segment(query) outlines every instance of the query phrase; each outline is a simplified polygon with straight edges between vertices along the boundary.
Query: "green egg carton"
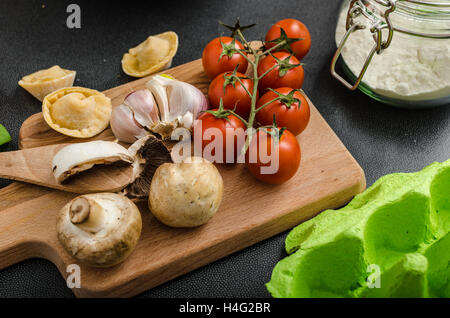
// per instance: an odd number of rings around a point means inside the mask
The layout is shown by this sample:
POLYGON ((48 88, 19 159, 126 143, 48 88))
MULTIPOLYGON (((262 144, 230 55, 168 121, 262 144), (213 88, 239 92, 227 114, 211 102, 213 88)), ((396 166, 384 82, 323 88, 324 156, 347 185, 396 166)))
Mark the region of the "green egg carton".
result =
POLYGON ((290 255, 279 262, 274 268, 271 279, 267 286, 268 291, 275 297, 375 297, 379 298, 396 297, 450 297, 450 160, 443 163, 435 163, 416 173, 396 173, 381 178, 363 193, 358 195, 345 207, 339 210, 328 210, 293 229, 286 238, 286 251, 290 255))

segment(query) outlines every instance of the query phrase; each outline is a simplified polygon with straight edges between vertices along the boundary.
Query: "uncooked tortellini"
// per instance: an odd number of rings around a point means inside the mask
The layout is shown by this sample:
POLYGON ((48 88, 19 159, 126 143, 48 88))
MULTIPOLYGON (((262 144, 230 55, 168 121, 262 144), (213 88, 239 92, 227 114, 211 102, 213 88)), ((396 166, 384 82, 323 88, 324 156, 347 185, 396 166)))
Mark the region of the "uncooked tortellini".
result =
POLYGON ((173 58, 176 53, 178 46, 178 37, 176 33, 170 31, 153 36, 150 36, 143 42, 137 46, 130 49, 128 53, 125 53, 122 59, 122 68, 125 73, 131 76, 138 77, 143 77, 148 75, 170 67, 173 58))
POLYGON ((79 87, 61 88, 60 89, 46 96, 43 102, 42 112, 45 120, 50 127, 61 133, 72 137, 83 138, 88 138, 96 135, 103 131, 109 125, 112 109, 111 100, 102 93, 95 90, 79 87))
POLYGON ((43 100, 45 96, 61 88, 66 87, 71 87, 73 84, 75 78, 76 72, 74 71, 63 69, 57 65, 50 68, 38 71, 29 75, 23 77, 18 83, 22 87, 35 97, 41 101, 43 100))

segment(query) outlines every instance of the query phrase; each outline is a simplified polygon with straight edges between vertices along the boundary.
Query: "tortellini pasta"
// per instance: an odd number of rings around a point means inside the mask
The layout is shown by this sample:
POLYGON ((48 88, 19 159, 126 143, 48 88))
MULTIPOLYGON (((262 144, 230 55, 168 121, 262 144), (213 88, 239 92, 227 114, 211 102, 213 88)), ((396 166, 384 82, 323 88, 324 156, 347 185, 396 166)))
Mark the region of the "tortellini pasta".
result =
POLYGON ((124 54, 122 61, 122 70, 128 75, 135 77, 143 77, 170 67, 173 58, 176 53, 178 46, 178 37, 176 33, 171 31, 148 37, 144 42, 133 48, 129 49, 129 52, 124 54))
POLYGON ((111 116, 112 108, 111 100, 102 93, 91 89, 80 87, 61 88, 60 89, 48 95, 44 99, 42 109, 44 118, 48 125, 55 130, 61 133, 72 137, 81 138, 88 138, 98 134, 108 127, 111 116))
POLYGON ((63 69, 60 66, 56 65, 50 68, 38 71, 29 75, 23 77, 18 83, 22 87, 39 100, 43 101, 44 97, 49 94, 61 88, 66 87, 72 87, 76 74, 76 72, 74 71, 63 69))

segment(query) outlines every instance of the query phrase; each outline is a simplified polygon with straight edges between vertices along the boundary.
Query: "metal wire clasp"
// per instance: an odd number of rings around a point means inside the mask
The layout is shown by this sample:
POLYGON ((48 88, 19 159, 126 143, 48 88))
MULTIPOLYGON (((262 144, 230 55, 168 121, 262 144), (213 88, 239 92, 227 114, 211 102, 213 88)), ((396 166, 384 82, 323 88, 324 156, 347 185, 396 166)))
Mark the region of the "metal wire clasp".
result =
POLYGON ((371 12, 361 0, 352 0, 349 7, 346 23, 346 29, 347 31, 340 43, 332 60, 331 69, 331 74, 349 89, 353 91, 357 89, 360 84, 375 53, 381 54, 383 50, 388 48, 392 41, 394 30, 390 20, 389 16, 396 8, 396 0, 374 0, 378 3, 384 6, 388 7, 383 16, 385 21, 381 20, 372 12, 371 12), (355 22, 355 18, 362 15, 370 20, 372 25, 370 30, 374 39, 375 44, 369 54, 355 84, 351 84, 337 73, 335 69, 336 64, 347 41, 351 34, 356 31, 361 30, 366 28, 366 25, 360 22, 355 22), (386 40, 383 42, 383 35, 382 31, 387 28, 389 32, 386 40))

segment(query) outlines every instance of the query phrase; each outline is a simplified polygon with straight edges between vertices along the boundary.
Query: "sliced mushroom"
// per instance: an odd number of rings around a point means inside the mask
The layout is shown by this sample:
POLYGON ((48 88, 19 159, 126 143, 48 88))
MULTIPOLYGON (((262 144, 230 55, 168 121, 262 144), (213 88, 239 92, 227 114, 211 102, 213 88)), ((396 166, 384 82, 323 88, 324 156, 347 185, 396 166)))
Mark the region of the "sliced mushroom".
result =
POLYGON ((63 148, 54 156, 52 164, 52 171, 57 181, 61 183, 68 178, 73 175, 91 168, 97 164, 108 164, 119 161, 123 161, 129 163, 133 163, 133 156, 129 154, 127 149, 115 142, 101 141, 94 141, 90 142, 72 144, 63 148))
POLYGON ((128 149, 129 154, 134 157, 132 180, 130 184, 123 190, 123 194, 130 198, 138 200, 144 200, 148 196, 151 182, 156 169, 163 164, 173 162, 171 156, 170 152, 166 145, 159 139, 153 135, 149 135, 140 139, 130 146, 128 149))
POLYGON ((142 222, 140 212, 134 203, 123 195, 111 193, 99 193, 79 196, 75 198, 62 208, 57 218, 57 234, 60 242, 68 253, 81 262, 96 267, 109 267, 124 261, 134 249, 139 239, 142 228, 142 222))

